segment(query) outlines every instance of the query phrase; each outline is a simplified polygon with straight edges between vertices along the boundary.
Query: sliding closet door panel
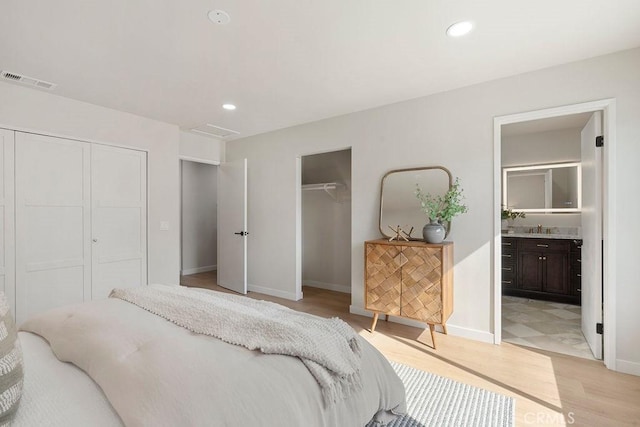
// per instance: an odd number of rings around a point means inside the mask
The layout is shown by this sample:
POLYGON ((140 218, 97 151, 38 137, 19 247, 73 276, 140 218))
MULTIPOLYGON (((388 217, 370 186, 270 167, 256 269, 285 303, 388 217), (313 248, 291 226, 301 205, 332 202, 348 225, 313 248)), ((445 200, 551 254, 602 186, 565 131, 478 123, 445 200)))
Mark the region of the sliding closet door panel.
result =
POLYGON ((37 312, 62 305, 81 302, 90 298, 91 289, 90 202, 90 144, 74 141, 17 132, 16 137, 15 162, 16 216, 16 316, 18 323, 37 312))
POLYGON ((114 287, 130 287, 146 285, 147 281, 146 246, 147 242, 146 229, 146 153, 139 151, 93 144, 92 149, 92 198, 93 248, 92 252, 93 264, 92 286, 94 299, 106 297, 114 287))
POLYGON ((14 132, 8 130, 0 129, 0 247, 0 290, 4 291, 9 305, 13 313, 15 313, 15 262, 14 256, 15 252, 14 223, 14 132))

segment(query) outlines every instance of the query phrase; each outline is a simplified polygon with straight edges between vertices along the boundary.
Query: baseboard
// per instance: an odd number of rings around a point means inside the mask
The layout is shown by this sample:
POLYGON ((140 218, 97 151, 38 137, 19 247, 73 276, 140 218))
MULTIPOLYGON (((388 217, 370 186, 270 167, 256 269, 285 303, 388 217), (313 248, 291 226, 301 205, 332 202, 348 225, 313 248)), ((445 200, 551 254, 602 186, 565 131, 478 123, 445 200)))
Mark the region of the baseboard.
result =
POLYGON ((619 372, 633 375, 640 376, 640 363, 636 362, 628 361, 626 360, 616 359, 616 371, 619 372))
POLYGON ((265 287, 256 285, 248 284, 248 291, 255 292, 268 295, 286 299, 296 301, 302 298, 302 291, 298 296, 296 293, 284 291, 279 290, 265 287))
MULTIPOLYGON (((457 326, 447 323, 447 330, 448 334, 487 343, 493 343, 493 334, 486 332, 457 326)), ((400 317, 393 316, 389 316, 389 321, 405 325, 423 329, 426 327, 426 323, 400 317)), ((351 305, 350 308, 350 313, 369 317, 373 317, 373 312, 351 305)), ((436 325, 436 330, 442 332, 441 326, 436 325)))
POLYGON ((335 284, 317 281, 311 280, 303 280, 303 286, 307 286, 324 289, 344 293, 351 294, 351 287, 346 285, 335 284))
POLYGON ((199 267, 195 268, 185 269, 181 271, 181 275, 188 275, 206 272, 213 271, 217 270, 217 265, 210 265, 208 266, 199 267))
POLYGON ((447 329, 449 334, 456 336, 487 343, 494 344, 494 334, 484 331, 462 327, 450 324, 447 324, 447 329))

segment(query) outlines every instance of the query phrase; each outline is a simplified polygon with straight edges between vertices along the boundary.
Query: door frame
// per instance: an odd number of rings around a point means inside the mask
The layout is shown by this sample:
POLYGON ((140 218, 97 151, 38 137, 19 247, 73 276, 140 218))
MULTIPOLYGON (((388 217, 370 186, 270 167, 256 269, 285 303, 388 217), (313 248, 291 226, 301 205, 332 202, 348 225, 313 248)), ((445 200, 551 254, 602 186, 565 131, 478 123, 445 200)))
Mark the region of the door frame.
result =
POLYGON ((179 155, 178 157, 179 167, 179 201, 180 205, 179 212, 179 277, 179 284, 182 277, 183 267, 182 269, 183 253, 183 190, 182 192, 183 184, 183 162, 186 161, 196 163, 200 163, 215 166, 219 166, 221 162, 220 161, 204 159, 195 157, 179 155))
MULTIPOLYGON (((296 202, 295 225, 295 301, 303 299, 302 284, 302 194, 302 157, 320 154, 323 154, 347 150, 351 150, 351 158, 350 171, 353 183, 353 146, 347 146, 345 147, 339 147, 311 152, 301 153, 296 156, 295 161, 295 177, 296 193, 295 198, 296 202)), ((353 234, 353 209, 351 209, 351 229, 353 234)))
POLYGON ((602 210, 603 219, 602 236, 604 241, 603 256, 603 325, 604 329, 603 358, 605 366, 612 370, 616 370, 616 271, 614 262, 616 253, 616 229, 615 216, 616 194, 615 159, 616 137, 616 98, 600 100, 520 113, 494 117, 494 202, 493 283, 494 344, 501 344, 501 319, 502 315, 501 298, 502 294, 501 283, 501 184, 501 127, 504 125, 527 121, 584 113, 601 111, 603 116, 603 133, 605 142, 602 154, 603 163, 602 177, 603 181, 602 210))

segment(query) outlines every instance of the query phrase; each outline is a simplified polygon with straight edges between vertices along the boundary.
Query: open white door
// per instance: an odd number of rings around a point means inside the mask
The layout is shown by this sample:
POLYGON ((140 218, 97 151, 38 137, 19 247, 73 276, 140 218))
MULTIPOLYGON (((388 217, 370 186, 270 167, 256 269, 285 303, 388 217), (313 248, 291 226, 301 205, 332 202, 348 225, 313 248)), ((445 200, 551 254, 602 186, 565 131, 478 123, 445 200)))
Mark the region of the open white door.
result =
POLYGON ((596 332, 596 324, 602 322, 602 165, 601 148, 596 148, 596 137, 602 134, 601 112, 595 112, 581 132, 582 180, 582 231, 583 241, 581 257, 581 271, 582 331, 595 358, 602 359, 602 336, 596 332))
POLYGON ((220 286, 243 294, 247 294, 247 158, 237 161, 224 163, 219 166, 218 175, 218 259, 217 281, 220 286))

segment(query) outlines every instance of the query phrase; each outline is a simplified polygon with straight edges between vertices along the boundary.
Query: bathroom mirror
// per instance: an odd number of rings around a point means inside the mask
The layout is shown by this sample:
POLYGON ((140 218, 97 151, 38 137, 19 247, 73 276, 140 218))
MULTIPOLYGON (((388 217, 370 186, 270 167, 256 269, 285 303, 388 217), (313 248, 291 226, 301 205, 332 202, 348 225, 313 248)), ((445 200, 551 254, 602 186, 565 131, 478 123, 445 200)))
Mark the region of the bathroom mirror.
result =
MULTIPOLYGON (((420 185, 423 192, 438 195, 444 195, 449 189, 453 183, 451 173, 446 168, 439 166, 432 166, 393 170, 385 174, 381 181, 379 228, 382 235, 388 238, 396 235, 390 227, 394 228, 399 225, 406 233, 412 229, 410 240, 422 240, 422 228, 428 223, 428 219, 421 209, 420 201, 415 197, 416 184, 420 185)), ((451 224, 445 224, 448 233, 451 224)))
POLYGON ((537 212, 542 213, 565 212, 579 212, 581 208, 581 164, 575 163, 566 163, 512 167, 504 168, 502 180, 503 194, 502 204, 514 211, 521 212, 537 212))

